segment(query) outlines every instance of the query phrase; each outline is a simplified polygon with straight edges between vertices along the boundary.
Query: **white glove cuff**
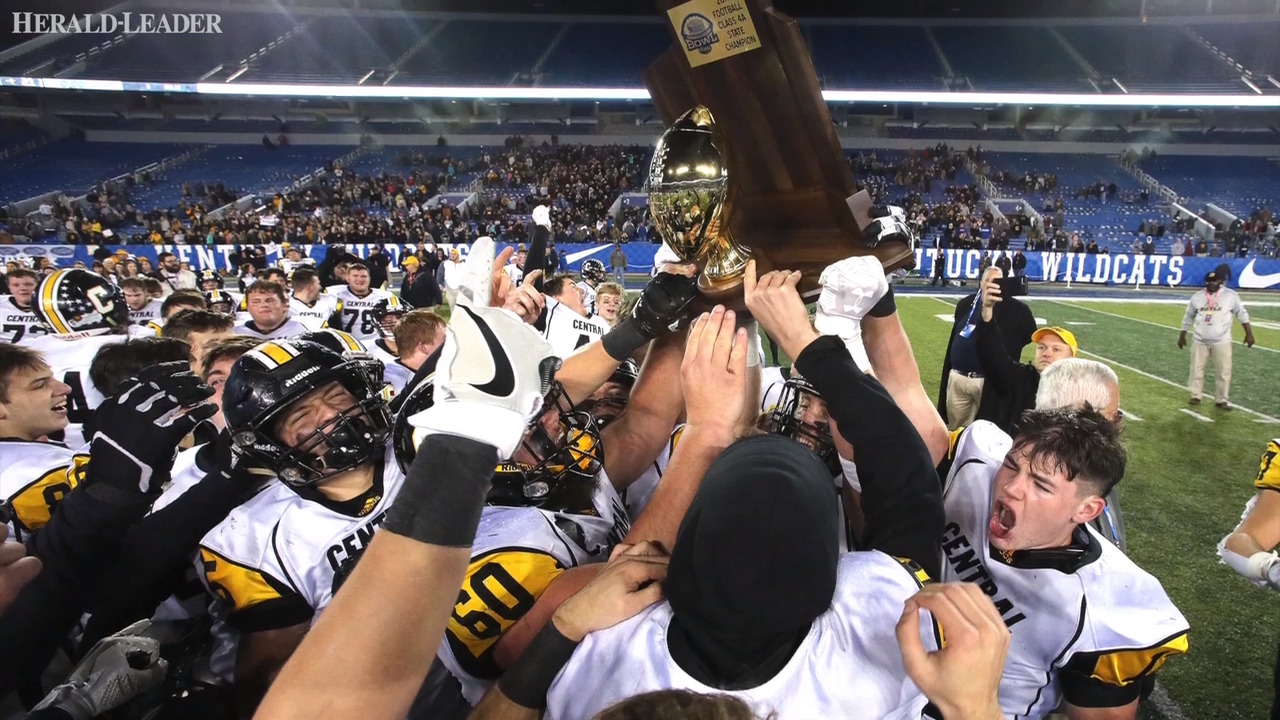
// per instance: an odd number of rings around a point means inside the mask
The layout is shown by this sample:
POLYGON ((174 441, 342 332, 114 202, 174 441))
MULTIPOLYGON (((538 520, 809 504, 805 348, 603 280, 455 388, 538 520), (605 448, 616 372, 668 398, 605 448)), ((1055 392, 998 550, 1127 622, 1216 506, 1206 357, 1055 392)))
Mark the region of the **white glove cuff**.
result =
POLYGON ((742 325, 747 331, 746 363, 747 367, 757 367, 761 366, 764 352, 758 324, 754 319, 742 325))
POLYGON ((408 418, 408 423, 419 430, 414 433, 415 443, 420 443, 424 436, 430 434, 444 434, 468 438, 496 447, 497 461, 509 459, 514 453, 525 433, 527 423, 521 414, 509 409, 473 402, 441 402, 408 418))
POLYGON ((843 472, 845 483, 854 491, 861 493, 862 489, 860 483, 855 462, 838 455, 839 462, 843 472))

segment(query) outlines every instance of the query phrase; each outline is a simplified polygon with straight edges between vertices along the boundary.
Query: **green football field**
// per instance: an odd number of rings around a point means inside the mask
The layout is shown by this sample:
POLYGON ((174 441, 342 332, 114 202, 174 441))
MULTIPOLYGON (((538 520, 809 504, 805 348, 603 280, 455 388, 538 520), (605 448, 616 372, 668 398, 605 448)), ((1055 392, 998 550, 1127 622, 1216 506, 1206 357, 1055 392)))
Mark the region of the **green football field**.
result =
MULTIPOLYGON (((1191 624, 1190 654, 1169 661, 1158 677, 1169 702, 1146 704, 1143 718, 1266 718, 1272 697, 1272 670, 1278 638, 1275 593, 1252 586, 1218 561, 1215 544, 1235 526, 1251 492, 1264 444, 1280 430, 1280 296, 1259 295, 1249 306, 1258 345, 1248 350, 1240 341, 1244 334, 1237 324, 1231 399, 1238 407, 1226 413, 1214 407, 1208 385, 1204 404, 1188 406, 1189 350, 1178 350, 1175 342, 1185 305, 1154 302, 1027 299, 1037 318, 1074 331, 1084 356, 1110 364, 1120 377, 1129 467, 1119 492, 1126 520, 1130 557, 1160 580, 1191 624)), ((935 396, 956 297, 944 298, 898 294, 898 306, 930 396, 935 396)))

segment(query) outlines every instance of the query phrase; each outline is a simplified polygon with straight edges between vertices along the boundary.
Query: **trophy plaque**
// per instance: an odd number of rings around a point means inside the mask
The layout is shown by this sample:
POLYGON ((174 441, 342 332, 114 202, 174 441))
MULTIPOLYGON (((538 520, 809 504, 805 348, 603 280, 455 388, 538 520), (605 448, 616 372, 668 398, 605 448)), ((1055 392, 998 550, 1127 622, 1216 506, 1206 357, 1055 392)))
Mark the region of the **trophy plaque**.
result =
POLYGON ((887 238, 864 243, 864 232, 873 225, 870 195, 857 191, 797 22, 773 8, 770 0, 659 0, 676 44, 647 69, 644 79, 658 113, 668 129, 656 149, 649 176, 650 208, 661 235, 681 259, 698 261, 703 267, 699 287, 710 296, 734 294, 747 259, 755 258, 761 273, 776 268, 802 271, 801 293, 809 297, 816 295, 819 275, 827 265, 850 256, 874 254, 888 270, 909 266, 915 260, 909 236, 881 232, 887 238))

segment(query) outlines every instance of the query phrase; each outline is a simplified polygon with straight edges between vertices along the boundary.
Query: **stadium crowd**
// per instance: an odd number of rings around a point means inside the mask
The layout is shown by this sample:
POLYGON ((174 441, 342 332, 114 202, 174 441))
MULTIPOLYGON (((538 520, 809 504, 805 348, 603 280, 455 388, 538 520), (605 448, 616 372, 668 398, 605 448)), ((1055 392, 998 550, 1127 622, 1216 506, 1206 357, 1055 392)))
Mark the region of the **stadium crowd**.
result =
MULTIPOLYGON (((3 717, 722 718, 866 717, 976 719, 1010 717, 1135 718, 1165 661, 1187 652, 1188 625, 1156 579, 1129 560, 1115 488, 1126 468, 1119 379, 1106 365, 1079 357, 1082 343, 1065 327, 1037 328, 1009 267, 992 267, 956 311, 937 403, 929 401, 881 262, 867 255, 827 266, 812 319, 798 291, 799 272, 744 270, 742 312, 700 298, 692 265, 660 264, 641 292, 628 295, 593 258, 571 277, 550 260, 554 210, 530 206, 528 245, 495 254, 492 238, 477 239, 467 256, 413 255, 400 293, 388 292, 387 259, 331 252, 317 265, 291 246, 278 267, 248 251, 241 286, 214 272, 192 274, 167 253, 149 272, 105 256, 102 270, 10 268, 0 358, 0 491, 8 542, 0 550, 0 647, 0 690, 3 717), (794 364, 767 366, 761 333, 794 364)), ((1273 512, 1227 537, 1220 551, 1231 567, 1260 583, 1280 587, 1273 512)), ((1196 342, 1209 342, 1222 288, 1210 281, 1187 311, 1196 342)), ((275 209, 291 234, 314 230, 327 205, 281 197, 275 209)), ((881 229, 908 235, 917 218, 906 212, 880 218, 881 229)), ((372 189, 364 181, 337 175, 325 198, 372 189)), ((380 184, 393 209, 419 182, 380 184)), ((950 200, 969 211, 975 198, 961 188, 950 200)), ((1258 487, 1280 486, 1266 466, 1258 487)))

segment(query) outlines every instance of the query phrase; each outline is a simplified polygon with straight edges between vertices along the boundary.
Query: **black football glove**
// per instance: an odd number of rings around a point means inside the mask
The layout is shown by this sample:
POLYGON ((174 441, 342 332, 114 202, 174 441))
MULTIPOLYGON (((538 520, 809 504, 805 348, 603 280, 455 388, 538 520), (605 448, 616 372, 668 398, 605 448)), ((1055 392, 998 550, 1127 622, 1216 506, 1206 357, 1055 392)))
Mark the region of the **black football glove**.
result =
POLYGON ((602 338, 603 347, 612 358, 619 361, 624 360, 649 341, 675 330, 691 316, 692 302, 698 296, 697 279, 670 273, 659 273, 645 287, 631 317, 621 323, 602 338))
POLYGON ((862 232, 863 244, 869 248, 874 248, 887 242, 900 242, 905 244, 914 251, 916 243, 915 235, 908 223, 903 209, 896 206, 889 206, 885 208, 872 208, 873 221, 862 232))
POLYGON ((95 419, 97 430, 91 441, 90 477, 131 490, 147 493, 157 492, 168 477, 179 443, 201 421, 213 416, 218 408, 208 400, 214 391, 191 372, 189 362, 175 361, 148 368, 125 382, 118 392, 97 409, 95 419))

